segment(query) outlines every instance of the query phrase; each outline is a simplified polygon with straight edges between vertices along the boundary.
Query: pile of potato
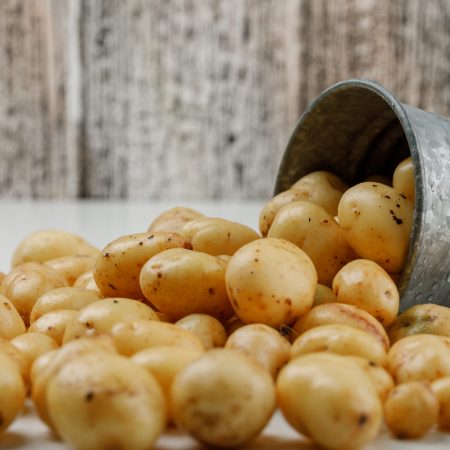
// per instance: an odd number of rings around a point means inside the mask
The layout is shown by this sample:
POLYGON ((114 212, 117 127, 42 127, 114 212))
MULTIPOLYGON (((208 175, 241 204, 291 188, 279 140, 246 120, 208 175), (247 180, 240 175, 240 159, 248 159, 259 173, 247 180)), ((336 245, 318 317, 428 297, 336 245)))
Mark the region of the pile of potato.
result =
POLYGON ((374 178, 349 188, 336 176, 324 171, 309 174, 265 204, 260 216, 260 234, 246 226, 218 218, 210 218, 188 208, 174 208, 160 215, 145 232, 120 237, 107 245, 101 252, 76 235, 56 230, 39 231, 23 239, 13 256, 12 269, 0 278, 0 430, 5 430, 22 409, 29 394, 41 419, 65 441, 77 449, 149 449, 168 426, 178 426, 206 445, 232 447, 246 444, 263 430, 277 406, 293 428, 325 448, 358 448, 377 438, 383 419, 396 438, 418 438, 435 425, 450 430, 450 309, 434 305, 418 305, 399 315, 399 295, 396 285, 405 263, 413 217, 414 193, 413 169, 409 158, 400 164, 394 174, 392 187, 387 179, 374 178))

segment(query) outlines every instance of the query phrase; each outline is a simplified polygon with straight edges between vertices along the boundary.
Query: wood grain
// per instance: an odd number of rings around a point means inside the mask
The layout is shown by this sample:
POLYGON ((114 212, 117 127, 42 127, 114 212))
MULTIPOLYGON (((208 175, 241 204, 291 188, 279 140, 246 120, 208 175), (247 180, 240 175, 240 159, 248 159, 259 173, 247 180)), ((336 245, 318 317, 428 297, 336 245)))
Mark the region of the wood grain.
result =
POLYGON ((332 83, 355 76, 376 79, 409 104, 450 116, 450 32, 450 2, 443 0, 232 0, 2 0, 0 10, 0 197, 178 199, 267 198, 271 193, 278 164, 293 125, 309 102, 332 83))

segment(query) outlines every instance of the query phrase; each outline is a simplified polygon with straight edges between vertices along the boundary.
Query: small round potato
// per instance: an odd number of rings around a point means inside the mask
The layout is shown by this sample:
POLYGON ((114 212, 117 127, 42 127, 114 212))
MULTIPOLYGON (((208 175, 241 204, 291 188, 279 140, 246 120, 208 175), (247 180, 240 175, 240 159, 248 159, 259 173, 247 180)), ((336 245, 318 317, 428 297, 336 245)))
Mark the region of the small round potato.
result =
POLYGON ((175 325, 180 328, 191 332, 201 341, 205 349, 208 350, 215 347, 223 347, 227 339, 227 333, 223 325, 214 317, 204 314, 191 314, 177 321, 175 325))
POLYGON ((399 308, 399 294, 396 285, 385 271, 377 263, 367 260, 359 259, 349 263, 339 271, 333 281, 333 290, 338 302, 353 305, 366 311, 377 319, 383 326, 387 327, 393 323, 397 316, 399 308))
POLYGON ((28 363, 28 367, 30 368, 36 358, 47 352, 58 348, 58 344, 50 337, 44 334, 37 332, 28 332, 14 338, 9 342, 19 349, 26 359, 28 363))
POLYGON ((219 218, 215 218, 203 217, 190 222, 185 225, 181 233, 192 241, 193 250, 216 256, 219 255, 232 255, 245 244, 260 238, 260 236, 252 229, 242 224, 219 218))
POLYGON ((432 334, 450 337, 450 308, 445 306, 430 304, 419 304, 408 309, 398 316, 393 324, 389 327, 389 337, 392 344, 407 336, 417 334, 432 334))
POLYGON ((273 238, 267 238, 254 241, 246 245, 236 252, 228 264, 226 272, 226 282, 229 298, 237 316, 246 323, 262 323, 277 328, 283 325, 289 325, 310 310, 312 304, 317 282, 317 274, 311 259, 299 248, 286 240, 273 238))
POLYGON ((76 316, 77 312, 73 310, 55 310, 45 314, 40 317, 30 325, 28 332, 36 332, 47 335, 55 341, 59 345, 61 345, 65 330, 68 323, 76 316))
POLYGON ((240 328, 230 335, 226 343, 225 348, 238 351, 252 358, 271 374, 275 378, 279 370, 289 359, 290 343, 275 330, 267 325, 259 324, 250 324, 240 328))
POLYGON ((441 336, 422 334, 418 334, 403 338, 395 343, 391 348, 388 354, 387 367, 393 377, 396 384, 412 381, 432 381, 445 376, 450 376, 450 338, 441 336))
POLYGON ((305 354, 317 352, 330 352, 345 355, 351 355, 363 357, 382 366, 386 366, 386 352, 382 344, 373 335, 352 326, 339 324, 323 325, 310 329, 297 338, 292 345, 290 352, 290 360, 305 354))
POLYGON ((340 227, 333 218, 322 206, 306 201, 296 201, 283 206, 276 215, 267 235, 269 237, 286 239, 301 248, 311 259, 316 269, 319 283, 330 286, 336 273, 347 263, 354 260, 357 256, 348 244, 340 227))
POLYGON ((31 262, 20 265, 14 268, 7 276, 2 284, 2 292, 14 305, 27 326, 29 323, 29 318, 31 310, 38 298, 43 294, 53 289, 68 286, 65 278, 57 271, 45 265, 31 262))
POLYGON ((14 361, 5 354, 0 352, 0 421, 0 435, 8 427, 23 408, 26 395, 26 389, 20 372, 14 361))
POLYGON ((91 303, 79 310, 74 318, 67 324, 63 339, 64 344, 73 339, 77 339, 84 336, 91 336, 104 333, 109 333, 115 324, 127 320, 134 320, 138 319, 159 321, 157 314, 147 305, 132 299, 118 298, 109 298, 91 303))
POLYGON ((144 264, 153 256, 165 250, 172 248, 178 248, 193 249, 190 240, 176 233, 158 233, 148 232, 124 236, 117 239, 107 245, 101 253, 97 261, 94 272, 94 278, 102 294, 107 297, 120 297, 136 299, 143 299, 144 297, 139 284, 139 274, 144 264))
POLYGON ((444 430, 450 430, 450 376, 449 376, 438 379, 431 384, 431 388, 433 392, 439 403, 439 414, 437 422, 439 427, 444 430))
POLYGON ((161 322, 146 320, 127 320, 115 324, 110 331, 116 348, 119 353, 126 356, 130 356, 145 349, 160 346, 175 346, 185 348, 199 352, 204 352, 204 348, 200 340, 191 332, 180 328, 170 323, 161 322))
POLYGON ((339 222, 347 241, 359 256, 376 262, 388 272, 395 273, 401 272, 405 263, 409 245, 410 236, 413 220, 413 204, 394 189, 379 183, 367 182, 355 185, 344 193, 339 204, 338 214, 339 222))
POLYGON ((29 375, 30 369, 28 361, 24 354, 14 345, 10 341, 0 338, 0 353, 5 354, 16 363, 21 373, 23 379, 26 386, 28 386, 29 382, 29 375))
POLYGON ((24 263, 33 262, 42 263, 46 261, 65 256, 81 254, 97 256, 99 251, 93 246, 77 235, 66 231, 52 229, 36 231, 23 239, 17 247, 14 253, 12 261, 12 266, 14 267, 24 263))
POLYGON ((389 339, 385 330, 381 324, 371 315, 365 311, 355 306, 339 303, 327 303, 313 308, 304 316, 295 323, 292 328, 291 338, 295 339, 302 334, 312 328, 323 325, 338 324, 348 325, 362 330, 370 334, 378 340, 383 346, 386 352, 388 351, 390 346, 389 339))
POLYGON ((438 417, 439 408, 439 404, 437 399, 429 385, 422 382, 413 381, 398 385, 390 391, 384 405, 384 413, 385 421, 388 427, 393 434, 400 439, 407 439, 420 438, 435 425, 438 417))
POLYGON ((161 388, 153 376, 144 369, 121 356, 104 353, 79 356, 62 368, 48 383, 47 392, 48 408, 52 422, 60 436, 73 447, 82 450, 108 450, 113 449, 148 450, 163 431, 167 420, 167 409, 161 388))
POLYGON ((413 203, 415 202, 415 184, 414 169, 411 157, 408 157, 401 162, 396 168, 393 175, 393 187, 399 194, 403 194, 407 198, 413 203))
POLYGON ((17 336, 26 332, 26 328, 24 322, 22 318, 16 309, 13 303, 8 300, 4 295, 0 295, 0 338, 9 340, 17 336))
POLYGON ((310 437, 323 448, 330 449, 359 448, 375 439, 380 429, 382 422, 382 406, 375 388, 364 371, 353 362, 342 356, 333 354, 320 353, 302 356, 288 363, 281 371, 277 380, 277 394, 279 406, 284 416, 294 429, 310 437))
POLYGON ((30 314, 30 323, 32 323, 47 313, 58 310, 72 310, 77 311, 89 304, 90 304, 101 299, 100 294, 96 291, 72 287, 63 287, 46 292, 38 298, 33 307, 30 314))
POLYGON ((327 286, 325 286, 321 284, 317 284, 315 294, 314 292, 314 297, 313 306, 316 306, 321 305, 327 303, 333 303, 337 302, 336 296, 334 294, 333 290, 327 286))
POLYGON ((145 297, 161 311, 170 315, 176 320, 189 314, 200 313, 211 315, 219 319, 225 319, 231 316, 233 311, 229 302, 225 286, 225 263, 213 256, 205 253, 181 249, 170 249, 162 252, 149 259, 142 269, 140 275, 140 285, 145 297))
POLYGON ((152 232, 163 232, 180 233, 182 230, 185 224, 193 220, 203 217, 203 214, 193 209, 185 207, 174 207, 160 214, 150 225, 147 231, 152 232))
POLYGON ((256 363, 244 355, 228 349, 216 349, 208 352, 191 363, 180 372, 173 381, 171 392, 171 408, 176 422, 202 443, 213 446, 230 448, 245 444, 252 439, 262 430, 269 420, 275 408, 275 389, 271 376, 256 363))
POLYGON ((69 286, 73 286, 76 280, 85 272, 93 270, 97 259, 95 255, 69 255, 46 261, 45 264, 56 270, 64 276, 69 286))

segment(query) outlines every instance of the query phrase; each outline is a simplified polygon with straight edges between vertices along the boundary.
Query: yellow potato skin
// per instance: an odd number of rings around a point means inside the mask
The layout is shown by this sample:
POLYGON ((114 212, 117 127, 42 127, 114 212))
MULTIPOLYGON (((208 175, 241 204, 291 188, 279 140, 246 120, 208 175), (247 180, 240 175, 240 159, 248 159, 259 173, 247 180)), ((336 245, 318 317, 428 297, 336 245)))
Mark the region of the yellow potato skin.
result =
POLYGON ((446 376, 435 381, 431 384, 431 388, 438 401, 439 405, 439 412, 437 422, 440 429, 446 430, 450 430, 450 376, 446 376))
POLYGON ((252 229, 242 224, 224 219, 204 217, 197 219, 186 224, 183 228, 182 235, 189 238, 195 251, 204 252, 214 256, 225 255, 232 255, 245 244, 260 238, 260 236, 252 229))
POLYGON ((207 314, 220 319, 225 319, 231 316, 233 312, 227 294, 225 286, 225 262, 205 253, 181 249, 170 249, 162 252, 149 259, 142 269, 140 276, 140 285, 145 297, 162 312, 168 313, 175 321, 189 314, 199 313, 207 314))
POLYGON ((190 331, 192 333, 201 341, 205 349, 208 350, 217 347, 223 347, 227 339, 227 333, 224 327, 220 321, 213 317, 205 314, 192 314, 182 318, 175 323, 176 326, 184 330, 190 331))
POLYGON ((93 270, 97 259, 97 257, 93 255, 70 255, 49 260, 44 263, 61 273, 65 278, 69 286, 73 286, 73 285, 80 275, 88 271, 93 270))
POLYGON ((344 233, 345 239, 360 257, 376 262, 388 272, 393 273, 401 272, 406 260, 413 220, 413 204, 405 197, 400 194, 394 189, 379 183, 371 182, 365 182, 356 185, 346 191, 339 202, 338 213, 339 223, 344 233))
POLYGON ((193 220, 203 217, 203 214, 191 208, 183 207, 178 206, 163 212, 151 223, 147 231, 152 232, 160 232, 181 233, 182 230, 185 224, 193 220))
POLYGON ((278 404, 286 420, 298 431, 310 437, 314 442, 327 449, 357 448, 362 447, 376 438, 382 423, 382 406, 376 390, 363 370, 354 363, 343 356, 324 353, 318 353, 298 357, 287 364, 281 371, 277 380, 277 392, 278 404))
POLYGON ((13 362, 15 362, 21 374, 23 379, 26 386, 28 386, 30 378, 29 373, 30 373, 30 369, 28 360, 18 347, 17 347, 7 340, 0 338, 0 353, 6 354, 13 362))
POLYGON ((68 323, 73 319, 77 312, 73 310, 53 310, 45 314, 31 324, 27 332, 37 332, 46 335, 54 340, 59 345, 61 345, 65 330, 68 323))
POLYGON ((317 282, 317 273, 311 260, 303 251, 293 244, 283 239, 267 238, 254 241, 246 245, 235 253, 228 264, 226 272, 226 282, 228 294, 236 315, 245 323, 261 323, 277 328, 283 325, 289 325, 310 310, 312 304, 317 282))
POLYGON ((337 302, 336 296, 334 294, 333 290, 329 287, 318 283, 316 287, 316 289, 314 295, 313 307, 327 303, 333 303, 337 302))
POLYGON ((47 335, 37 332, 30 331, 16 337, 10 341, 15 347, 17 347, 24 356, 28 363, 29 370, 35 359, 47 352, 58 348, 56 341, 47 335))
POLYGON ((13 303, 8 300, 4 295, 0 295, 0 338, 9 340, 21 334, 26 332, 26 328, 24 322, 22 318, 16 309, 13 303))
POLYGON ((323 207, 307 201, 296 201, 283 206, 277 213, 267 235, 269 237, 286 239, 301 248, 311 259, 315 266, 318 277, 318 282, 327 286, 331 286, 334 277, 339 270, 346 264, 357 257, 353 250, 348 244, 340 227, 333 218, 323 207))
POLYGON ((408 157, 401 162, 396 168, 393 175, 393 187, 398 193, 405 195, 413 204, 415 201, 415 182, 414 169, 411 157, 408 157))

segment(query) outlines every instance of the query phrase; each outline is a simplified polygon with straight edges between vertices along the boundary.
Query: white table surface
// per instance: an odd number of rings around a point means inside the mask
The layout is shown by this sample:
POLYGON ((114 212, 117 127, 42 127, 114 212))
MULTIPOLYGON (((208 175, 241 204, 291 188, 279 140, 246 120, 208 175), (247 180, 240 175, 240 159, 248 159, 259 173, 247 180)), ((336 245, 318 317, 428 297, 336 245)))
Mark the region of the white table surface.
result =
MULTIPOLYGON (((1 200, 0 205, 0 271, 9 272, 11 257, 14 249, 24 236, 34 231, 45 228, 59 228, 80 234, 90 242, 101 248, 114 239, 122 235, 145 231, 151 221, 161 212, 173 206, 183 205, 192 207, 210 216, 220 217, 241 222, 257 229, 258 217, 262 202, 153 202, 143 203, 94 201, 84 202, 55 202, 9 201, 1 200)), ((69 447, 56 440, 43 423, 38 420, 33 411, 31 404, 27 404, 26 412, 17 419, 0 438, 0 450, 12 449, 25 450, 65 450, 69 447)), ((250 449, 293 450, 311 450, 317 448, 292 429, 277 411, 261 435, 246 448, 250 449)), ((450 450, 450 433, 446 434, 433 430, 420 440, 399 441, 392 439, 384 428, 377 440, 364 448, 371 450, 450 450)), ((164 434, 157 442, 155 448, 160 450, 179 449, 191 450, 204 448, 189 437, 173 430, 164 434)))

